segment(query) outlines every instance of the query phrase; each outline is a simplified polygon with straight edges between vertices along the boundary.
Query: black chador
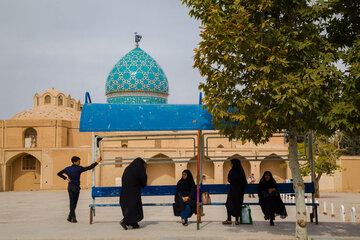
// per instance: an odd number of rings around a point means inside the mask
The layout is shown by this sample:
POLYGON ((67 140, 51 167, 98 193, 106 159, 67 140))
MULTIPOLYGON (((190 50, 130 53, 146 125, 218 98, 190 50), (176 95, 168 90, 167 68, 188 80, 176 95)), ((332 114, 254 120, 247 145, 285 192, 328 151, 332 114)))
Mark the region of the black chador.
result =
POLYGON ((231 216, 232 216, 236 217, 236 221, 238 225, 238 218, 241 214, 244 196, 245 189, 247 184, 247 180, 244 171, 240 162, 240 160, 236 159, 231 159, 232 167, 228 174, 228 181, 230 184, 229 191, 227 197, 226 205, 228 217, 226 221, 224 221, 224 224, 228 224, 231 223, 231 216))
POLYGON ((258 192, 259 199, 259 203, 264 214, 265 221, 266 220, 270 220, 270 224, 273 225, 273 219, 274 221, 276 215, 280 215, 282 219, 283 218, 287 217, 287 213, 284 204, 281 199, 278 191, 277 184, 270 171, 266 171, 263 175, 259 183, 258 192))
POLYGON ((136 158, 125 170, 122 177, 122 188, 120 196, 120 203, 122 211, 124 218, 120 223, 123 228, 127 230, 127 226, 131 226, 134 228, 139 228, 138 222, 143 219, 143 210, 141 198, 141 189, 147 185, 146 164, 144 160, 140 158, 136 158))
POLYGON ((185 208, 186 204, 190 206, 190 211, 188 216, 185 216, 189 218, 191 217, 193 213, 196 213, 196 187, 192 174, 189 170, 185 170, 182 172, 186 173, 187 177, 186 179, 181 178, 178 182, 177 184, 177 188, 175 196, 175 202, 173 205, 174 215, 176 216, 180 216, 181 212, 183 212, 185 208), (185 202, 183 201, 183 197, 190 197, 188 198, 190 199, 185 202))

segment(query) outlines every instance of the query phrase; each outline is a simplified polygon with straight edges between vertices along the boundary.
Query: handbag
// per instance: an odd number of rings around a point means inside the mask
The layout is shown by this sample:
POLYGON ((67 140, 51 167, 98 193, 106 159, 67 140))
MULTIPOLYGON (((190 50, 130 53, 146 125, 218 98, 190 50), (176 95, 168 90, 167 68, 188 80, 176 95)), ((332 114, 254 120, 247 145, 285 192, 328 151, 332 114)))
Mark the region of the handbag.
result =
POLYGON ((210 205, 211 203, 211 198, 209 194, 209 192, 203 192, 201 196, 202 204, 205 205, 210 205))
POLYGON ((253 224, 251 213, 251 210, 249 205, 244 205, 243 204, 241 213, 240 218, 240 224, 253 224))

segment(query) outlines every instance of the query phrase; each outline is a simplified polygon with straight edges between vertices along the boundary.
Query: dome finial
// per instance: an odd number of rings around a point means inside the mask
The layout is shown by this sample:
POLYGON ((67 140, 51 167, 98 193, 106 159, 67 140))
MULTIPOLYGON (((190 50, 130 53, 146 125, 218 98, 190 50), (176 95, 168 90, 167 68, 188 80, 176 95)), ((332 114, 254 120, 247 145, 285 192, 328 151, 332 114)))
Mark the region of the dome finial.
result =
POLYGON ((142 37, 142 36, 137 34, 137 32, 135 32, 135 45, 137 49, 139 47, 139 43, 142 37))

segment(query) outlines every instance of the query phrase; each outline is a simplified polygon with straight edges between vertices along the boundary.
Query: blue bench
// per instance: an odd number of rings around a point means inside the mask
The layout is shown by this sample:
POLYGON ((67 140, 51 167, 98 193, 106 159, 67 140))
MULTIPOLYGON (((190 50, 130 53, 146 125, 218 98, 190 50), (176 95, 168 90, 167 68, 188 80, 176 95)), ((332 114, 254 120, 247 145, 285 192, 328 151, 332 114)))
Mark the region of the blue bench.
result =
MULTIPOLYGON (((201 192, 209 192, 210 195, 219 194, 227 194, 228 192, 229 185, 227 184, 208 184, 204 185, 201 185, 201 192)), ((278 183, 277 185, 279 193, 288 194, 294 193, 293 187, 293 183, 278 183)), ((312 213, 310 213, 310 220, 312 223, 315 217, 315 223, 318 224, 318 215, 317 208, 319 205, 319 203, 306 203, 307 207, 308 206, 314 207, 312 213)), ((245 194, 257 194, 258 192, 258 184, 247 184, 247 186, 245 190, 245 194)), ((309 193, 314 194, 315 190, 314 183, 305 183, 305 193, 309 193)), ((248 203, 244 203, 244 205, 259 205, 259 203, 257 202, 252 202, 248 203)), ((211 205, 225 205, 225 203, 221 202, 222 203, 216 202, 212 202, 211 205)), ((283 203, 287 206, 294 206, 297 204, 293 203, 283 203)))
MULTIPOLYGON (((90 224, 94 223, 93 222, 93 218, 95 215, 95 207, 118 207, 121 205, 118 203, 102 203, 96 204, 95 201, 96 198, 112 197, 120 197, 121 187, 92 187, 92 193, 93 203, 89 204, 90 210, 90 224)), ((167 196, 171 195, 174 196, 176 192, 176 185, 163 185, 161 186, 147 186, 141 190, 141 196, 167 196)), ((205 192, 209 192, 210 195, 217 194, 227 194, 229 186, 228 184, 204 184, 200 186, 200 193, 205 192)), ((292 183, 280 183, 276 185, 278 186, 279 193, 294 193, 292 183)), ((312 223, 315 216, 316 224, 318 224, 318 220, 317 207, 320 205, 317 203, 306 203, 307 206, 313 206, 313 213, 309 215, 312 223)), ((257 194, 258 190, 258 184, 248 184, 245 190, 245 194, 257 194)), ((305 193, 314 193, 314 183, 305 183, 305 193)), ((143 203, 143 206, 172 206, 173 202, 169 203, 143 203)), ((212 202, 211 205, 225 205, 225 202, 212 202)), ((243 203, 249 205, 259 205, 258 203, 253 202, 251 203, 243 203)), ((283 203, 286 205, 291 206, 295 206, 295 203, 283 203)))

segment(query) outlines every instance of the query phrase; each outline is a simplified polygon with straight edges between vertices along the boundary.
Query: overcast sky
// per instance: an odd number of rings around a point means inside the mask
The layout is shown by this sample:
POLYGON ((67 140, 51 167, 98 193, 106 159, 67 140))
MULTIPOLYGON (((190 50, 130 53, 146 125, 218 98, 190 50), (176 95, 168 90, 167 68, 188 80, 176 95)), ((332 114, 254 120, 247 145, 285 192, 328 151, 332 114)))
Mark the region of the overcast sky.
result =
POLYGON ((192 69, 194 50, 200 40, 199 33, 199 23, 188 16, 188 9, 179 0, 40 0, 0 0, 0 119, 9 119, 15 114, 33 107, 33 97, 36 92, 41 93, 48 88, 54 88, 84 102, 84 97, 86 90, 90 92, 93 102, 105 102, 105 82, 109 72, 122 56, 134 48, 134 31, 143 36, 140 47, 154 58, 161 66, 168 78, 170 91, 168 103, 198 103, 199 92, 198 85, 201 79, 198 69, 192 69))

